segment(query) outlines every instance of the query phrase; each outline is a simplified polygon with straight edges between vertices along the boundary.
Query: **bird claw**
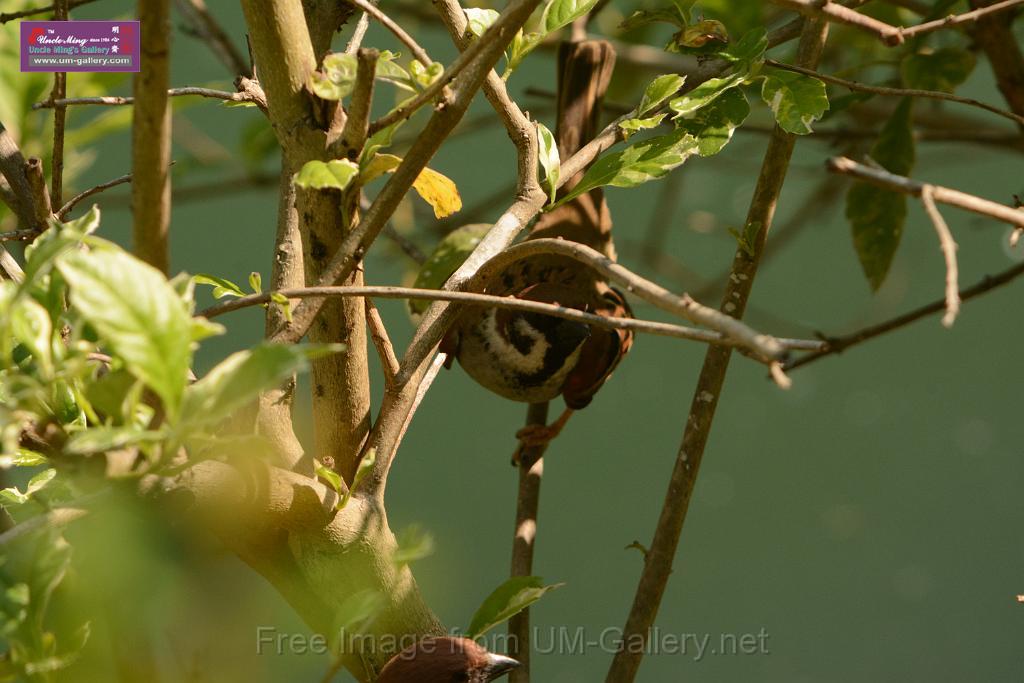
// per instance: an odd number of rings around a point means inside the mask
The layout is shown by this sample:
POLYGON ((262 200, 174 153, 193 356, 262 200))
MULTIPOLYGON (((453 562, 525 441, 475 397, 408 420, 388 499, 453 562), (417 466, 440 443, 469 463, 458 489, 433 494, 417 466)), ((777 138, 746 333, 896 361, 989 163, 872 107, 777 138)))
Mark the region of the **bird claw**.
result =
POLYGON ((543 449, 561 433, 573 411, 567 408, 557 420, 549 425, 539 425, 535 424, 527 425, 516 432, 519 444, 513 456, 513 464, 518 466, 526 449, 543 449))

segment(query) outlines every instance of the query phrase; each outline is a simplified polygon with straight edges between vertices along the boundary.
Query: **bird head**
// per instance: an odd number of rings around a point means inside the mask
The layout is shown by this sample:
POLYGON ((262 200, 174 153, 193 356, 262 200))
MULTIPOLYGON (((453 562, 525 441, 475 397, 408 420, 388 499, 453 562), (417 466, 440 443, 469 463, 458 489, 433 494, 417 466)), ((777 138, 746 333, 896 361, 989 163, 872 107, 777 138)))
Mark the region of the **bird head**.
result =
POLYGON ((453 637, 431 637, 422 639, 394 656, 380 672, 377 683, 488 683, 499 678, 520 665, 515 659, 489 652, 473 640, 453 637))

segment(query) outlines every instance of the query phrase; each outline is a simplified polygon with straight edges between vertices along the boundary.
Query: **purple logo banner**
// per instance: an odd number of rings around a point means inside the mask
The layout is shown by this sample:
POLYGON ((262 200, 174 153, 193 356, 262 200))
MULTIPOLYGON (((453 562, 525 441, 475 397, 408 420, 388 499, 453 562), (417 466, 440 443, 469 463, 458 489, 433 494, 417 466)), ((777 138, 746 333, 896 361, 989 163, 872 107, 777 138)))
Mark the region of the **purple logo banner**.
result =
POLYGON ((92 21, 76 20, 72 21, 22 21, 20 25, 21 72, 138 72, 140 68, 139 21, 92 21))

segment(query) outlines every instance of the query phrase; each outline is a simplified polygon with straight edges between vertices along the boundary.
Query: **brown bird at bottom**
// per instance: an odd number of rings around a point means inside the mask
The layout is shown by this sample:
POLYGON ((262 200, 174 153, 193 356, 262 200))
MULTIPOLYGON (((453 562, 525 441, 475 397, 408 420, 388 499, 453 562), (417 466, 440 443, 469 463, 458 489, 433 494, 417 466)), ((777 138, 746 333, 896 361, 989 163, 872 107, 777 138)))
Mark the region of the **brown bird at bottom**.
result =
MULTIPOLYGON (((524 443, 549 441, 562 428, 572 411, 586 407, 632 345, 632 331, 600 328, 540 314, 474 307, 463 312, 443 341, 441 350, 457 358, 461 366, 481 385, 508 399, 540 404, 562 395, 568 410, 551 426, 524 430, 519 435, 524 443)), ((593 270, 568 256, 533 256, 516 262, 486 283, 486 293, 554 304, 610 317, 633 317, 624 296, 593 270)), ((607 41, 587 40, 561 43, 559 55, 558 114, 556 136, 561 160, 570 157, 594 136, 602 102, 615 62, 615 52, 607 41)), ((610 214, 601 189, 592 190, 540 216, 526 239, 561 238, 589 246, 615 260, 610 214)), ((559 192, 561 197, 579 182, 582 173, 569 180, 559 192)))
POLYGON ((489 652, 473 640, 453 637, 433 637, 422 639, 393 657, 384 667, 377 678, 376 683, 486 683, 494 681, 520 665, 516 660, 489 652))

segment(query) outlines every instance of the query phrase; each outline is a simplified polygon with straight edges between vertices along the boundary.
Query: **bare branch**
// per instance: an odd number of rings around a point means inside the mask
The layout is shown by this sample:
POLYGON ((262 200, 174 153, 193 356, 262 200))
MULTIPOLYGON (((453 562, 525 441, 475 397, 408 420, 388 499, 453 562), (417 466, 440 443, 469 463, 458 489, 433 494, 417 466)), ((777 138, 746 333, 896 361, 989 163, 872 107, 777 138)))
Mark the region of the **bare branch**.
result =
POLYGON ((379 23, 388 30, 401 42, 408 47, 413 57, 425 67, 429 67, 434 62, 427 53, 416 41, 411 35, 373 3, 368 0, 344 0, 361 10, 379 23))
POLYGON ((956 254, 957 246, 949 228, 937 207, 934 198, 934 186, 925 184, 922 188, 920 196, 922 203, 932 222, 938 236, 946 265, 946 313, 941 323, 948 328, 952 326, 959 312, 960 300, 958 292, 958 267, 956 254))
MULTIPOLYGON (((786 370, 796 369, 825 357, 838 354, 850 348, 892 331, 897 330, 928 316, 948 310, 948 300, 944 297, 906 313, 846 335, 824 338, 827 344, 825 349, 807 354, 786 364, 786 370)), ((959 291, 958 296, 961 303, 971 300, 1012 281, 1024 274, 1024 263, 1020 263, 994 276, 987 276, 973 286, 959 291)))
POLYGON ((947 16, 943 18, 916 25, 912 27, 898 29, 904 38, 909 38, 941 29, 962 26, 1002 12, 1024 4, 1024 0, 1004 0, 960 14, 947 16))
POLYGON ((901 44, 904 40, 900 29, 829 0, 772 0, 773 3, 799 12, 806 16, 851 26, 876 36, 886 45, 893 46, 901 44))
POLYGON ((58 210, 55 214, 56 218, 63 221, 67 215, 78 204, 85 199, 112 187, 131 182, 133 175, 129 173, 107 182, 99 184, 80 193, 73 197, 58 210))
MULTIPOLYGON (((67 114, 66 106, 54 106, 53 139, 51 169, 51 204, 58 207, 62 204, 63 188, 64 153, 66 118, 67 114)), ((54 72, 54 85, 50 94, 50 100, 62 99, 66 96, 67 72, 54 72)), ((54 20, 61 20, 66 21, 68 17, 68 0, 56 0, 54 7, 54 20)))
POLYGON ((394 348, 379 312, 371 299, 365 299, 366 317, 371 338, 379 355, 386 385, 392 385, 399 368, 399 363, 394 348))
MULTIPOLYGON (((183 87, 166 90, 166 97, 197 96, 234 102, 253 102, 265 110, 266 104, 265 100, 261 100, 255 93, 249 91, 231 92, 199 87, 183 87)), ((97 97, 67 98, 59 100, 37 102, 31 106, 35 110, 63 106, 92 105, 105 106, 115 106, 132 105, 135 101, 135 97, 109 96, 97 97)))
MULTIPOLYGON (((642 660, 644 647, 635 647, 637 643, 647 644, 669 579, 699 468, 710 432, 731 356, 729 348, 709 347, 694 393, 681 444, 675 461, 666 496, 633 602, 620 642, 635 644, 616 653, 606 678, 607 683, 633 683, 642 660)), ((776 128, 767 148, 745 224, 758 227, 752 250, 737 249, 722 306, 723 310, 738 318, 744 313, 764 249, 795 144, 795 136, 776 128)), ((804 67, 814 68, 820 60, 828 30, 826 21, 810 19, 804 25, 796 60, 804 67)))
MULTIPOLYGON (((858 163, 846 157, 832 157, 827 162, 828 170, 866 181, 884 188, 910 195, 920 197, 926 184, 906 177, 893 174, 883 169, 858 163)), ((935 201, 953 206, 1002 221, 1018 227, 1024 227, 1024 210, 1010 207, 942 186, 931 185, 931 192, 935 201)))
POLYGON ((345 50, 346 54, 354 54, 359 48, 369 27, 369 16, 366 12, 362 12, 355 28, 345 50))
POLYGON ((347 119, 340 136, 341 149, 329 151, 331 156, 353 158, 361 152, 366 142, 369 126, 369 117, 372 104, 376 65, 379 55, 376 49, 360 47, 357 51, 357 75, 347 111, 347 119))
POLYGON ((140 0, 138 9, 141 26, 141 70, 133 80, 135 102, 132 129, 132 174, 133 248, 137 256, 165 274, 169 272, 169 255, 168 236, 171 210, 170 193, 171 112, 168 100, 170 33, 169 0, 140 0))
POLYGON ((174 0, 178 9, 185 17, 192 28, 204 41, 215 55, 233 75, 252 76, 250 67, 246 60, 216 19, 212 15, 206 5, 205 0, 174 0))
MULTIPOLYGON (((386 286, 316 286, 284 289, 241 297, 216 304, 198 312, 198 316, 213 318, 233 311, 269 303, 276 294, 292 299, 331 297, 370 297, 388 299, 406 299, 457 302, 461 304, 483 306, 543 314, 609 329, 629 329, 639 332, 732 347, 745 347, 746 341, 718 332, 641 319, 608 317, 543 302, 469 292, 386 286)), ((822 348, 823 343, 818 341, 770 337, 784 350, 814 350, 822 348)), ((669 294, 659 306, 678 314, 675 301, 683 298, 669 294)), ((515 252, 515 258, 523 258, 523 252, 515 252)), ((643 279, 633 275, 637 282, 643 279)))
MULTIPOLYGON (((532 575, 539 506, 540 490, 544 466, 543 456, 547 445, 521 447, 517 450, 519 478, 510 575, 514 577, 532 575)), ((510 683, 530 683, 531 634, 529 610, 523 610, 509 620, 508 628, 510 649, 508 655, 518 660, 521 665, 510 673, 510 683)), ((528 405, 526 427, 536 426, 543 427, 547 422, 549 402, 528 405)))
MULTIPOLYGON (((0 25, 4 24, 10 21, 40 14, 48 13, 57 9, 59 2, 54 4, 42 7, 23 10, 10 13, 0 13, 0 25)), ((66 5, 69 10, 79 6, 94 2, 97 0, 69 0, 66 5)))
POLYGON ((1024 116, 1019 115, 979 101, 971 98, 967 98, 939 91, 897 88, 868 85, 825 74, 798 66, 779 62, 771 59, 765 59, 765 65, 813 77, 826 82, 845 87, 852 91, 866 92, 886 96, 917 97, 954 102, 982 109, 1013 121, 1019 125, 1024 125, 1024 116))

